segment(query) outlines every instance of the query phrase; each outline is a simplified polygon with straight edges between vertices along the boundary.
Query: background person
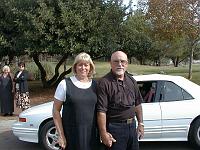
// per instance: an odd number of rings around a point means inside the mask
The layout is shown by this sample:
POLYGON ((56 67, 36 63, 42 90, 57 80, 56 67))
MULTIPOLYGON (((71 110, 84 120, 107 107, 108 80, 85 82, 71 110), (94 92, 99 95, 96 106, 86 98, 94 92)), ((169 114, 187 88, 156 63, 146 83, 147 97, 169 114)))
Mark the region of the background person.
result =
POLYGON ((81 53, 76 56, 72 69, 74 76, 65 79, 60 82, 56 90, 54 97, 55 97, 53 107, 53 117, 56 128, 59 135, 59 144, 63 149, 70 150, 96 150, 97 148, 95 147, 97 142, 96 133, 96 117, 95 108, 97 100, 96 93, 96 86, 95 81, 91 79, 95 71, 95 67, 90 57, 87 53, 81 53), (61 107, 63 107, 62 114, 62 119, 60 113, 61 107))
POLYGON ((102 141, 106 146, 106 150, 139 150, 138 137, 142 138, 144 134, 143 120, 142 107, 141 108, 142 97, 139 91, 136 81, 126 72, 128 66, 128 62, 127 55, 121 51, 117 51, 112 54, 110 63, 111 65, 111 71, 98 81, 97 90, 98 101, 97 104, 97 117, 100 134, 102 141), (137 119, 138 123, 137 131, 136 129, 135 114, 137 119))
POLYGON ((14 92, 13 87, 13 83, 12 76, 10 72, 10 67, 6 65, 2 68, 2 73, 0 75, 0 97, 1 109, 1 113, 5 116, 9 115, 12 116, 14 111, 14 98, 13 96, 14 92))
POLYGON ((15 91, 16 107, 18 107, 22 109, 22 111, 26 109, 30 108, 30 102, 28 86, 29 73, 26 69, 25 71, 25 63, 20 61, 18 65, 19 69, 15 74, 14 78, 15 86, 15 91))

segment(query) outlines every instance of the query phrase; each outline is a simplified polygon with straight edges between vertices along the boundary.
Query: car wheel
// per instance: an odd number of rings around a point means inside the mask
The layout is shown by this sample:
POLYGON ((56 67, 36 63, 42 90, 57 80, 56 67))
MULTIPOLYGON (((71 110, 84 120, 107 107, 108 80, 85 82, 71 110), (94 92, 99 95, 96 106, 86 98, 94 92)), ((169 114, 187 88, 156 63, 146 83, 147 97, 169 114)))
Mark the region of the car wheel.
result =
POLYGON ((53 120, 52 120, 48 122, 42 127, 40 137, 40 142, 43 147, 47 150, 57 150, 59 149, 58 138, 58 134, 57 134, 55 126, 53 120))
POLYGON ((190 144, 196 148, 200 148, 200 119, 197 119, 192 125, 189 132, 189 140, 190 144))

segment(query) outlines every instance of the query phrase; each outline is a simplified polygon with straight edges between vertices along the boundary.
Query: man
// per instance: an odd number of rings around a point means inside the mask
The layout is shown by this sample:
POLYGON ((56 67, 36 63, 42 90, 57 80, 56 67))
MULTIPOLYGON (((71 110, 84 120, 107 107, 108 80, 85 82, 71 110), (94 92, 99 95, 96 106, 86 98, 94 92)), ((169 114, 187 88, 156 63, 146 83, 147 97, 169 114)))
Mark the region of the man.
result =
POLYGON ((128 62, 127 55, 121 51, 117 51, 112 54, 110 63, 111 67, 111 71, 101 79, 99 80, 97 88, 97 94, 98 98, 97 107, 97 116, 100 135, 101 139, 107 150, 139 150, 138 138, 142 138, 144 135, 144 129, 142 109, 141 105, 142 97, 139 91, 136 81, 126 72, 128 66, 128 62), (136 126, 135 115, 137 119, 138 125, 136 131, 136 126))

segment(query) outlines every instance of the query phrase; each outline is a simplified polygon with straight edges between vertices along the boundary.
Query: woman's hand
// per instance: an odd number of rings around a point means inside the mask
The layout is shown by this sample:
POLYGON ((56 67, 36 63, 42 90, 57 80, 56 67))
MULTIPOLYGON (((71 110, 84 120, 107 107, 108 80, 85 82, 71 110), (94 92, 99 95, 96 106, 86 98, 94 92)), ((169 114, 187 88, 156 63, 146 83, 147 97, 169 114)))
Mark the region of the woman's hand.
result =
POLYGON ((67 144, 65 136, 59 136, 58 139, 59 146, 63 149, 65 149, 67 144))

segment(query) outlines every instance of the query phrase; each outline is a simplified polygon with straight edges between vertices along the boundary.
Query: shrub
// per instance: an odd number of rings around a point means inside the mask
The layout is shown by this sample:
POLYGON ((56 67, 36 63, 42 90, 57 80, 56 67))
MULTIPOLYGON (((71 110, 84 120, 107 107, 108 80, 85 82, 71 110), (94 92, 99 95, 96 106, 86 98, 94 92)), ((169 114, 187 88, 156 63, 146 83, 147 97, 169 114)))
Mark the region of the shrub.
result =
MULTIPOLYGON (((27 68, 26 66, 27 70, 31 73, 29 74, 33 74, 32 75, 35 81, 36 80, 41 80, 41 75, 40 71, 36 65, 34 64, 36 63, 31 63, 27 64, 27 68)), ((42 64, 47 74, 46 79, 48 80, 54 75, 53 70, 52 63, 50 62, 42 62, 42 64)))

